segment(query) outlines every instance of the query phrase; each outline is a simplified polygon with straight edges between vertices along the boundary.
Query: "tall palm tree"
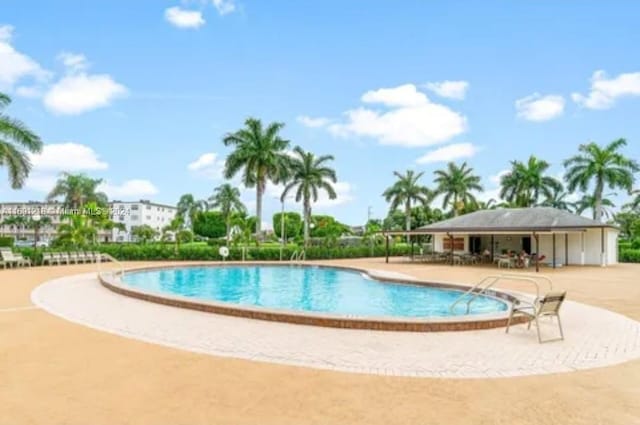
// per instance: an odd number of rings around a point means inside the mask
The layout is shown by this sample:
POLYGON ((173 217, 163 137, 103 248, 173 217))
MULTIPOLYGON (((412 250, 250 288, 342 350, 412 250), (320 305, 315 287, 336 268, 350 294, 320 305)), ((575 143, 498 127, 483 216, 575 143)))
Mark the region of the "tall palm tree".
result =
POLYGON ((614 141, 603 147, 593 142, 580 145, 578 154, 563 162, 566 169, 565 179, 568 184, 568 189, 572 192, 577 189, 586 192, 590 183, 594 183, 593 197, 594 203, 594 220, 602 221, 603 211, 603 193, 606 185, 611 189, 620 188, 630 192, 634 182, 634 173, 640 171, 640 166, 637 161, 626 157, 619 150, 626 145, 626 140, 621 138, 614 141))
POLYGON ((48 195, 46 200, 50 201, 63 196, 63 203, 65 207, 75 209, 81 209, 86 203, 94 202, 99 206, 105 206, 108 202, 107 195, 102 192, 97 191, 98 186, 102 183, 102 179, 93 179, 83 174, 71 174, 64 171, 58 179, 55 185, 48 195))
POLYGON ((42 142, 40 138, 28 128, 25 124, 20 121, 10 117, 1 111, 11 103, 11 98, 5 94, 0 92, 0 167, 4 166, 7 167, 10 185, 14 189, 18 189, 22 187, 31 169, 31 163, 26 152, 35 153, 39 153, 42 149, 42 142))
POLYGON ((320 189, 328 193, 329 199, 336 199, 337 195, 333 186, 337 181, 336 173, 334 169, 328 166, 326 163, 335 159, 332 155, 315 156, 312 152, 305 152, 301 147, 296 146, 293 151, 293 155, 290 166, 290 179, 286 185, 281 196, 281 201, 284 201, 290 191, 296 189, 295 198, 296 202, 303 201, 304 227, 304 243, 307 247, 309 238, 309 229, 311 218, 311 206, 312 202, 317 202, 320 189))
POLYGON ((634 196, 632 200, 627 204, 624 205, 625 208, 628 208, 632 210, 639 210, 640 208, 640 189, 638 189, 631 192, 630 195, 634 196))
POLYGON ((22 215, 18 215, 14 216, 10 216, 5 218, 0 224, 2 225, 15 226, 17 239, 21 239, 22 235, 22 232, 26 227, 29 221, 26 216, 22 215))
POLYGON ((445 170, 437 170, 433 173, 437 176, 434 180, 437 186, 435 193, 437 195, 444 195, 443 202, 443 209, 450 205, 454 216, 457 216, 460 210, 468 203, 475 204, 477 203, 475 196, 470 192, 475 191, 482 191, 483 189, 480 183, 480 177, 473 174, 473 168, 468 167, 465 161, 460 167, 451 161, 445 170))
POLYGON ((43 216, 36 220, 31 217, 29 217, 26 223, 26 227, 34 230, 34 247, 37 247, 40 237, 41 229, 52 224, 51 217, 47 216, 43 216))
POLYGON ((289 141, 281 138, 279 134, 285 124, 276 122, 269 124, 265 129, 260 119, 248 118, 245 122, 245 127, 233 133, 228 134, 222 139, 225 146, 234 146, 234 151, 227 157, 224 172, 225 178, 231 179, 242 170, 242 181, 245 187, 256 187, 256 235, 259 242, 261 236, 262 208, 262 199, 268 181, 278 183, 286 181, 291 161, 285 150, 289 147, 289 141))
MULTIPOLYGON (((596 220, 596 216, 597 204, 596 197, 592 195, 585 194, 580 200, 576 202, 575 207, 575 211, 577 214, 581 214, 587 210, 591 210, 593 219, 596 220)), ((601 217, 608 218, 612 216, 612 212, 610 208, 614 208, 615 204, 608 197, 613 197, 617 195, 614 193, 612 194, 608 194, 600 200, 600 205, 601 217)))
POLYGON ((177 206, 177 215, 183 218, 183 221, 187 227, 191 226, 197 213, 201 212, 207 209, 206 201, 202 200, 196 200, 192 194, 185 194, 180 197, 177 206))
POLYGON ((514 202, 521 207, 530 207, 538 204, 542 195, 547 199, 553 197, 554 192, 562 191, 562 186, 561 182, 554 178, 545 174, 550 166, 548 162, 539 159, 532 155, 526 162, 516 161, 511 161, 511 170, 501 177, 501 186, 500 197, 510 202, 514 202))
MULTIPOLYGON (((385 199, 385 201, 390 203, 390 211, 395 211, 401 204, 404 208, 405 222, 405 228, 408 233, 411 229, 411 219, 412 203, 417 202, 425 206, 432 200, 433 194, 427 187, 419 184, 419 181, 425 172, 416 173, 412 170, 408 170, 403 174, 394 170, 394 174, 397 178, 396 182, 385 190, 382 195, 385 199)), ((407 242, 411 237, 407 235, 407 242)))
POLYGON ((239 189, 228 183, 226 183, 214 188, 214 194, 209 199, 212 207, 220 209, 226 225, 226 242, 228 247, 230 241, 231 221, 234 213, 245 213, 246 209, 240 198, 241 195, 239 189))
POLYGON ((569 195, 566 191, 563 190, 562 186, 553 188, 552 193, 547 195, 545 200, 539 205, 549 207, 567 211, 571 211, 576 207, 575 203, 566 200, 569 195))

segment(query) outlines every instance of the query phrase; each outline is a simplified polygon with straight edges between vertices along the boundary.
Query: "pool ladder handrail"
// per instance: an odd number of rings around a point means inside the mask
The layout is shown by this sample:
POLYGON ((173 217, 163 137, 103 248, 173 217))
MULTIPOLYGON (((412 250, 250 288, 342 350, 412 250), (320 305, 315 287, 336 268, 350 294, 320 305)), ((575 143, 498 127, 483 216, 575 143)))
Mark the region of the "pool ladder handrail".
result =
POLYGON ((549 277, 542 275, 510 274, 503 274, 499 275, 492 275, 486 276, 473 286, 466 291, 455 300, 450 307, 450 312, 453 312, 455 306, 463 300, 467 296, 473 292, 473 295, 466 301, 466 314, 469 313, 471 303, 477 299, 481 295, 486 294, 488 290, 501 280, 518 280, 533 283, 536 289, 536 300, 540 299, 540 287, 539 282, 535 279, 540 279, 544 280, 548 283, 550 292, 553 290, 553 283, 549 277), (481 285, 491 279, 491 281, 481 288, 481 285))
POLYGON ((290 259, 290 261, 305 261, 306 259, 306 254, 304 249, 299 251, 297 250, 294 251, 290 259))
MULTIPOLYGON (((105 253, 99 253, 99 255, 97 261, 98 275, 101 275, 103 271, 101 265, 103 259, 105 258, 107 259, 111 262, 119 267, 119 274, 121 278, 123 278, 125 274, 125 269, 123 263, 118 260, 109 254, 105 253)), ((112 270, 112 276, 114 276, 114 272, 112 270)))

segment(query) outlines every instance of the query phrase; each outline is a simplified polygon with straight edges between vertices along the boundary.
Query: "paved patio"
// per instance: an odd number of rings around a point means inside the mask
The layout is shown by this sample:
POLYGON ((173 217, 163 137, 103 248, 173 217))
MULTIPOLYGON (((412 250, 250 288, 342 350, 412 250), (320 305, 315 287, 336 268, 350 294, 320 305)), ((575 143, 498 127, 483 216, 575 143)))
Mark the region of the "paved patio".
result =
MULTIPOLYGON (((633 360, 611 366, 565 373, 494 379, 467 379, 413 378, 347 373, 201 354, 145 342, 89 328, 52 315, 30 304, 30 292, 43 282, 60 277, 93 271, 93 266, 72 266, 0 271, 0 424, 105 424, 124 423, 147 424, 169 423, 176 424, 387 424, 391 423, 420 424, 607 424, 640 425, 640 360, 633 360)), ((545 272, 552 276, 557 287, 568 289, 570 301, 608 310, 636 321, 640 320, 640 266, 626 264, 604 269, 571 267, 545 272)), ((386 264, 380 259, 337 261, 341 264, 405 273, 423 279, 469 283, 477 280, 479 271, 474 268, 394 263, 386 264)), ((527 291, 525 286, 511 285, 508 290, 527 291)))
MULTIPOLYGON (((106 289, 98 282, 95 273, 60 278, 48 282, 33 290, 32 301, 50 313, 93 328, 140 340, 206 354, 340 371, 400 376, 456 378, 495 378, 566 372, 612 365, 640 357, 640 323, 606 310, 570 301, 563 306, 562 315, 566 340, 539 345, 533 329, 527 331, 526 326, 515 326, 507 336, 502 328, 480 331, 448 332, 392 332, 322 328, 225 316, 160 305, 123 296, 106 289)), ((542 333, 548 338, 558 336, 558 328, 553 320, 541 320, 542 333)), ((393 272, 396 278, 403 276, 393 272)))

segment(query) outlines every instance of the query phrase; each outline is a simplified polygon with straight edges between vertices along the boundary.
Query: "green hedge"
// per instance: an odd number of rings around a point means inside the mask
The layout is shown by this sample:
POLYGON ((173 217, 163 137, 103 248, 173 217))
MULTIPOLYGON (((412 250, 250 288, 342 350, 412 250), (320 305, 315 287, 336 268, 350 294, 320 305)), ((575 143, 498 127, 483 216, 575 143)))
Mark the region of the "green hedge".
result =
POLYGON ((640 249, 626 249, 620 251, 619 260, 620 262, 635 263, 640 263, 640 249))
POLYGON ((4 236, 0 237, 0 247, 11 247, 13 246, 15 241, 13 237, 9 236, 4 236))
MULTIPOLYGON (((153 244, 140 245, 136 244, 104 244, 87 250, 90 251, 98 251, 109 254, 119 260, 139 261, 180 260, 218 261, 222 259, 218 252, 218 247, 204 246, 182 246, 176 251, 173 245, 153 244)), ((356 247, 340 247, 336 248, 318 247, 311 247, 306 250, 306 259, 318 259, 362 258, 374 256, 379 257, 386 255, 384 246, 376 246, 372 249, 366 245, 356 247)), ((280 259, 280 247, 247 247, 245 253, 245 260, 268 261, 276 261, 280 259)), ((64 249, 20 248, 19 251, 25 256, 31 258, 34 264, 40 264, 43 252, 69 251, 64 249)), ((399 245, 390 247, 390 256, 397 256, 410 254, 410 247, 405 245, 399 245)), ((242 248, 233 247, 229 249, 229 260, 242 260, 242 248)), ((283 259, 289 260, 296 249, 291 246, 283 248, 283 259)))

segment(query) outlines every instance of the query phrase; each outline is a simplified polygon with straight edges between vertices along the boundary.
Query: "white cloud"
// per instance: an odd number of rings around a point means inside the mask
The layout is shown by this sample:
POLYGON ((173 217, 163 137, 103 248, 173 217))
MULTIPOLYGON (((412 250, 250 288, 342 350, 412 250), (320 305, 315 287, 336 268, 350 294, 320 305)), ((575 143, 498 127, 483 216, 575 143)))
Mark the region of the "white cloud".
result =
POLYGON ((322 117, 311 117, 303 115, 297 117, 297 121, 303 125, 307 127, 315 128, 327 126, 330 122, 329 119, 322 117))
POLYGON ((58 60, 62 62, 65 67, 66 67, 68 72, 74 73, 86 70, 89 66, 88 60, 83 54, 79 54, 70 52, 63 52, 58 55, 58 60))
POLYGON ((451 81, 448 80, 440 82, 430 82, 425 85, 426 88, 433 92, 442 97, 453 99, 460 100, 464 99, 469 85, 468 81, 451 81))
POLYGON ((618 98, 632 96, 640 96, 640 72, 630 73, 624 73, 610 79, 603 70, 599 70, 593 73, 591 80, 591 87, 590 91, 586 96, 579 93, 573 93, 572 98, 578 105, 591 109, 610 109, 618 98))
POLYGON ((378 103, 393 107, 407 107, 424 105, 428 103, 428 97, 423 93, 418 91, 415 85, 411 84, 406 84, 393 88, 383 88, 366 92, 361 96, 361 101, 365 103, 378 103))
POLYGON ((98 186, 97 190, 106 193, 110 199, 142 198, 155 195, 159 192, 154 184, 147 180, 141 179, 131 179, 133 180, 128 180, 119 185, 108 182, 104 182, 98 186))
POLYGON ((16 94, 22 97, 29 98, 38 98, 42 95, 42 91, 40 87, 34 86, 20 86, 15 89, 16 94))
POLYGON ((28 56, 16 50, 11 43, 13 27, 8 25, 0 25, 0 90, 10 90, 20 80, 27 78, 40 82, 46 81, 51 76, 50 72, 45 70, 35 61, 28 56))
POLYGON ((499 186, 501 181, 502 177, 507 174, 512 170, 509 169, 503 169, 496 174, 489 177, 489 181, 495 186, 499 186))
POLYGON ((179 28, 198 28, 205 24, 205 22, 200 11, 182 9, 181 7, 173 7, 167 8, 164 13, 165 19, 173 25, 179 28))
POLYGON ((71 142, 66 143, 52 144, 44 145, 42 152, 38 154, 28 154, 32 165, 32 170, 25 184, 27 188, 35 191, 47 193, 52 189, 59 176, 59 173, 64 171, 73 173, 77 172, 106 170, 108 166, 107 162, 102 161, 93 149, 85 145, 71 142))
POLYGON ((453 161, 457 159, 468 158, 473 157, 479 150, 479 148, 471 143, 458 143, 445 146, 431 151, 416 160, 417 164, 424 164, 440 162, 446 162, 453 161))
POLYGON ((224 159, 220 159, 216 153, 204 153, 195 160, 187 165, 187 169, 191 172, 197 175, 211 179, 221 179, 223 176, 223 171, 225 164, 224 159))
POLYGON ((462 115, 443 105, 431 102, 424 93, 418 91, 414 84, 407 84, 395 88, 374 90, 366 93, 362 96, 362 101, 366 103, 380 103, 390 108, 384 111, 362 107, 345 112, 346 122, 333 124, 328 127, 330 132, 338 137, 359 136, 371 137, 378 140, 380 144, 413 147, 427 146, 444 142, 466 131, 466 118, 462 115))
POLYGON ((213 0, 213 3, 215 7, 220 15, 225 15, 233 12, 236 10, 236 6, 234 0, 213 0))
POLYGON ((29 154, 34 171, 43 172, 55 172, 64 171, 73 172, 89 170, 104 170, 108 168, 108 164, 100 159, 94 150, 88 146, 71 142, 66 143, 54 144, 45 144, 40 154, 29 154))
POLYGON ((128 92, 127 88, 113 80, 111 76, 106 74, 90 75, 83 73, 67 75, 54 84, 47 92, 44 97, 44 103, 47 109, 56 114, 77 115, 95 109, 110 105, 112 101, 118 98, 126 96, 128 92))
POLYGON ((564 111, 565 101, 563 97, 558 95, 547 95, 543 96, 537 93, 532 94, 532 95, 516 100, 515 105, 518 117, 531 121, 539 122, 546 121, 556 118, 562 115, 564 111))

